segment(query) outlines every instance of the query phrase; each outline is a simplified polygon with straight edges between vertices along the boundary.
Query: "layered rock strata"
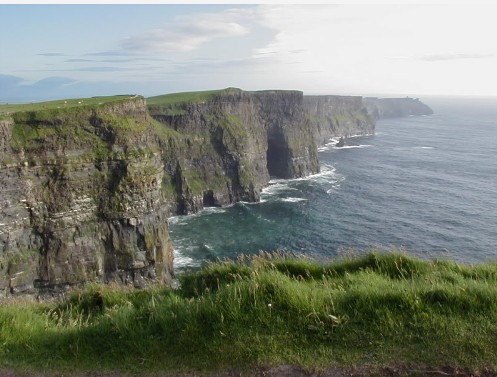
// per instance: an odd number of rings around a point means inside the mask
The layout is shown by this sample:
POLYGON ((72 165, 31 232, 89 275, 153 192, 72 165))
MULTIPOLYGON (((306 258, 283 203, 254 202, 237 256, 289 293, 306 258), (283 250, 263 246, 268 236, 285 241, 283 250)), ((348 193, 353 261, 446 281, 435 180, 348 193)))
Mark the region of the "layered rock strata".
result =
POLYGON ((128 283, 140 286, 151 279, 167 282, 171 277, 173 255, 167 229, 168 213, 162 188, 165 174, 159 144, 161 130, 152 123, 143 98, 133 98, 102 106, 17 113, 0 125, 1 133, 0 188, 2 205, 0 211, 0 293, 7 294, 58 291, 67 287, 93 281, 128 283))
POLYGON ((304 113, 302 92, 291 91, 244 92, 240 90, 226 90, 210 95, 204 100, 178 101, 172 106, 164 105, 147 107, 143 97, 131 97, 98 105, 19 112, 0 121, 0 189, 2 201, 0 212, 0 288, 1 294, 52 292, 90 281, 114 282, 142 286, 149 281, 167 281, 171 279, 173 253, 167 230, 167 219, 170 215, 191 213, 211 205, 226 205, 242 200, 252 202, 259 200, 260 192, 272 176, 284 178, 300 177, 319 171, 316 147, 308 120, 304 113))
POLYGON ((197 211, 205 205, 225 205, 240 201, 258 201, 262 189, 269 181, 270 176, 282 178, 292 178, 301 177, 320 171, 316 148, 311 128, 303 107, 303 96, 301 92, 293 91, 273 91, 245 92, 238 89, 229 89, 211 95, 205 100, 193 102, 189 101, 160 104, 160 99, 151 99, 152 103, 159 102, 157 105, 149 105, 150 112, 156 120, 178 132, 186 142, 183 146, 184 150, 169 158, 166 170, 177 193, 177 213, 188 213, 197 211))
POLYGON ((374 133, 375 126, 374 119, 372 119, 366 108, 362 97, 358 96, 343 96, 328 95, 324 96, 304 96, 304 105, 307 115, 312 127, 315 140, 318 145, 322 145, 328 143, 331 138, 343 137, 345 138, 358 135, 369 135, 374 133))
POLYGON ((172 277, 173 251, 168 233, 167 218, 172 215, 194 213, 207 206, 224 206, 240 201, 259 201, 261 189, 268 184, 270 177, 295 178, 319 172, 317 146, 328 142, 331 138, 374 133, 374 118, 412 113, 412 102, 368 99, 365 103, 361 97, 329 96, 304 96, 300 91, 269 91, 247 92, 232 88, 218 91, 174 94, 149 98, 122 96, 99 100, 80 101, 68 107, 66 102, 39 104, 37 110, 0 115, 0 295, 53 293, 91 281, 112 282, 140 287, 150 282, 169 282, 172 277))

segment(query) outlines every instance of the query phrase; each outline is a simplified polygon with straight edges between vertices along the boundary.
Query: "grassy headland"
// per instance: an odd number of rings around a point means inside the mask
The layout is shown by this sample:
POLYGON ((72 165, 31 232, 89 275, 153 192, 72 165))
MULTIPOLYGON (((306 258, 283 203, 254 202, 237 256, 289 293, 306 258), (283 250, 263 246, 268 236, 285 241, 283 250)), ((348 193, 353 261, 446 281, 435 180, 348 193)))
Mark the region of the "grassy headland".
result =
POLYGON ((186 108, 192 104, 206 102, 218 94, 226 93, 241 92, 241 90, 236 88, 228 88, 224 89, 205 91, 187 92, 173 93, 151 97, 147 97, 147 103, 150 113, 153 115, 159 114, 175 116, 186 114, 186 108))
POLYGON ((109 96, 85 98, 70 99, 66 99, 43 102, 38 102, 18 104, 0 104, 0 117, 19 112, 32 112, 44 110, 66 109, 78 107, 91 106, 95 106, 126 100, 135 97, 134 95, 117 95, 115 96, 109 96))
POLYGON ((151 97, 147 97, 147 104, 151 106, 158 105, 171 105, 181 103, 193 103, 204 102, 210 99, 215 95, 220 94, 226 92, 235 91, 239 92, 242 90, 235 88, 227 88, 224 89, 205 91, 185 92, 173 93, 151 97))
POLYGON ((286 257, 258 257, 210 265, 197 272, 180 276, 180 290, 157 287, 139 291, 105 286, 92 286, 74 294, 59 303, 35 303, 5 302, 0 308, 0 369, 77 371, 92 370, 111 370, 129 373, 169 373, 189 371, 219 371, 234 367, 242 369, 260 365, 298 364, 311 368, 334 366, 405 364, 497 369, 497 263, 469 266, 446 261, 424 261, 401 254, 372 253, 364 257, 340 260, 324 265, 301 259, 286 257))

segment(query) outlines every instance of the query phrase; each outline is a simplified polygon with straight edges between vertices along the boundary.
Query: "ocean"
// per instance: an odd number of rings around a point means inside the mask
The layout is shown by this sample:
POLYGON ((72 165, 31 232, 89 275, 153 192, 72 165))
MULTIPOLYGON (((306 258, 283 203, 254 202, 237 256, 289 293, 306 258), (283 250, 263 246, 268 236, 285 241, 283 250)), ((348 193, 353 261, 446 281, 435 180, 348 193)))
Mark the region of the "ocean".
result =
POLYGON ((434 115, 381 120, 377 122, 375 135, 350 138, 343 147, 338 148, 332 143, 320 148, 321 173, 302 179, 285 180, 273 179, 263 192, 261 203, 239 203, 227 208, 208 208, 197 214, 169 218, 170 233, 175 251, 175 267, 177 272, 199 267, 207 261, 235 257, 240 254, 256 254, 262 251, 290 251, 324 261, 339 257, 344 254, 361 254, 374 249, 399 250, 425 259, 442 258, 468 263, 497 260, 497 98, 443 98, 433 97, 421 99, 435 111, 434 115))

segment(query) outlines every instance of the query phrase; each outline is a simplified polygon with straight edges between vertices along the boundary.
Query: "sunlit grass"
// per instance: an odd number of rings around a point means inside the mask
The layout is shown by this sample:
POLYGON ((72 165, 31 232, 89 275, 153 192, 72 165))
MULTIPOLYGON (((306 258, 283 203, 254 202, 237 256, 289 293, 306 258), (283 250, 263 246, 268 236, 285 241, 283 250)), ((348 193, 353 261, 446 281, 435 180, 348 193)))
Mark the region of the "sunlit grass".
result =
POLYGON ((182 103, 191 103, 204 102, 216 95, 219 94, 232 91, 240 91, 240 89, 232 88, 223 89, 206 91, 185 92, 173 93, 151 97, 147 97, 147 103, 149 106, 166 105, 170 105, 182 103))
POLYGON ((118 95, 116 96, 106 96, 86 98, 66 99, 42 102, 35 102, 19 104, 0 104, 0 116, 11 114, 18 112, 28 112, 45 110, 64 109, 69 109, 69 108, 101 105, 109 103, 127 100, 136 96, 132 95, 118 95))
POLYGON ((158 287, 140 291, 108 286, 90 286, 58 303, 6 303, 0 307, 0 365, 22 369, 91 370, 117 370, 136 373, 218 370, 290 363, 316 368, 332 365, 348 366, 360 364, 416 363, 424 365, 478 368, 484 367, 497 368, 497 265, 492 263, 470 266, 447 261, 427 262, 401 254, 372 253, 366 256, 322 264, 280 255, 248 258, 209 265, 199 272, 179 276, 180 290, 158 287))

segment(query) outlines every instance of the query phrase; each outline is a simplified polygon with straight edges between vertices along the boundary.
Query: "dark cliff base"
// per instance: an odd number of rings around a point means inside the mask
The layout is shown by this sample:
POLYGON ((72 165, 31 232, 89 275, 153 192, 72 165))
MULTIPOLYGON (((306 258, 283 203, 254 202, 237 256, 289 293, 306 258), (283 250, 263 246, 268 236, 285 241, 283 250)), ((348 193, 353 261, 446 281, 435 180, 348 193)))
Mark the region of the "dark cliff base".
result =
POLYGON ((167 283, 172 279, 173 250, 168 236, 167 219, 170 215, 194 213, 206 206, 224 206, 240 201, 256 202, 271 177, 296 178, 319 172, 317 146, 329 142, 330 138, 374 133, 374 117, 394 114, 421 113, 419 101, 365 101, 360 97, 326 96, 305 96, 299 91, 271 91, 249 92, 231 88, 216 91, 172 94, 145 99, 139 96, 96 97, 87 99, 55 101, 37 104, 0 105, 0 297, 19 294, 49 295, 61 293, 89 282, 112 282, 140 287, 157 281, 167 283))

